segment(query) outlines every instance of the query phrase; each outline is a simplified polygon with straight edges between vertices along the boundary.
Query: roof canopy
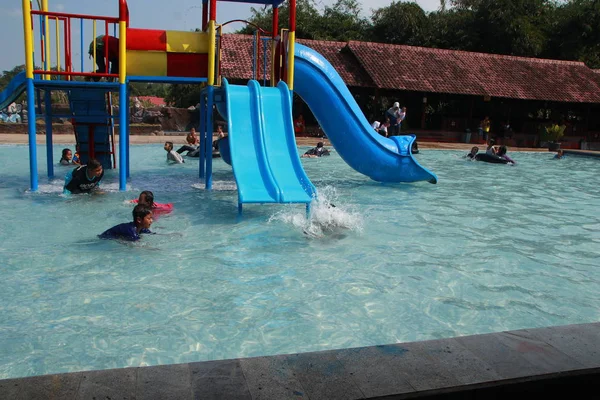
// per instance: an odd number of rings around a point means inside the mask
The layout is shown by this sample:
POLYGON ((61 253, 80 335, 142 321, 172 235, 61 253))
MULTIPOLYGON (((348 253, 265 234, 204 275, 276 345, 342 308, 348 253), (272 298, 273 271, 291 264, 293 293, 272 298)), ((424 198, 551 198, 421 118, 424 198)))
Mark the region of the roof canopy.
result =
POLYGON ((286 1, 287 0, 216 0, 219 1, 223 1, 241 3, 260 4, 267 5, 271 5, 275 7, 279 7, 280 5, 286 1))

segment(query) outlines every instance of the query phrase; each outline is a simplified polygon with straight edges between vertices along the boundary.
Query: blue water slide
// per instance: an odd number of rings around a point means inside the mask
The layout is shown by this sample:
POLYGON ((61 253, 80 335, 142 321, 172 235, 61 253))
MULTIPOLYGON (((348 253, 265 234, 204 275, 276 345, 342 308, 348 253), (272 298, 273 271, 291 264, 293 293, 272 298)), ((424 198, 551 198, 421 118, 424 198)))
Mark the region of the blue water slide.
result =
POLYGON ((231 161, 238 189, 239 203, 311 203, 316 191, 302 167, 294 136, 290 92, 286 84, 282 82, 276 87, 260 87, 257 81, 251 80, 247 86, 229 85, 226 79, 223 79, 223 88, 225 102, 219 106, 219 111, 228 122, 228 136, 231 161))
POLYGON ((25 91, 26 87, 26 77, 25 72, 21 72, 14 77, 13 78, 5 89, 4 91, 0 92, 0 110, 8 106, 13 102, 25 91))
POLYGON ((431 183, 437 183, 436 175, 420 165, 413 157, 411 148, 415 135, 394 136, 390 138, 382 137, 372 128, 344 82, 335 69, 322 55, 310 48, 296 43, 295 50, 295 91, 308 105, 333 146, 347 164, 357 171, 378 182, 406 182, 427 181, 431 183))

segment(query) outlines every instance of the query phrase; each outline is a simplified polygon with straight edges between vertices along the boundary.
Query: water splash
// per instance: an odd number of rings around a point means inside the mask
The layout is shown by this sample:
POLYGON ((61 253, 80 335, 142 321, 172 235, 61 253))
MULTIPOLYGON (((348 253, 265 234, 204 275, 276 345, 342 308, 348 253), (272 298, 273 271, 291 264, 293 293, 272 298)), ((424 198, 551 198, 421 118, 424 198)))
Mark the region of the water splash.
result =
POLYGON ((270 217, 269 222, 278 221, 293 225, 295 228, 299 228, 307 236, 313 238, 320 238, 331 235, 335 235, 347 230, 357 232, 361 232, 363 228, 363 223, 362 216, 347 205, 340 202, 336 189, 331 186, 327 186, 319 191, 319 197, 312 201, 310 214, 307 219, 306 213, 300 212, 296 209, 289 209, 282 211, 276 213, 270 217))

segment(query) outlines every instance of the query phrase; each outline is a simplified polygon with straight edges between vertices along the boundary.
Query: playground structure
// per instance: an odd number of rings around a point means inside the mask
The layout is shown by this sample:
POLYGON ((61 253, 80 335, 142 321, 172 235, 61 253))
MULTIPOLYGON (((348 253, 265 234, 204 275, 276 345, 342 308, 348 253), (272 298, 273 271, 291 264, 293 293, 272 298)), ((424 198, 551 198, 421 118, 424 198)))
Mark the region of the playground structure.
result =
POLYGON ((418 164, 411 152, 414 135, 383 138, 372 129, 341 78, 327 60, 310 48, 295 43, 296 0, 289 0, 289 28, 279 31, 279 8, 286 0, 240 0, 236 2, 270 5, 274 8, 271 32, 258 28, 254 43, 253 78, 246 86, 230 85, 220 72, 222 26, 216 23, 217 0, 202 0, 202 29, 200 33, 130 28, 127 0, 119 0, 119 17, 98 16, 49 11, 48 0, 38 0, 38 10, 33 9, 31 0, 22 0, 25 42, 26 70, 17 76, 0 95, 0 110, 26 91, 27 99, 31 191, 38 189, 36 134, 36 112, 41 114, 43 98, 46 129, 47 161, 48 178, 54 178, 52 147, 52 117, 69 118, 73 123, 82 161, 97 157, 106 169, 119 167, 119 189, 124 191, 130 174, 129 155, 129 82, 183 83, 203 85, 200 98, 200 142, 199 175, 208 190, 212 188, 212 154, 213 108, 228 122, 229 138, 218 145, 232 167, 238 189, 238 207, 241 213, 243 203, 310 203, 316 194, 315 188, 306 175, 300 162, 294 134, 291 100, 294 91, 305 100, 340 156, 354 169, 379 182, 412 182, 424 180, 435 184, 438 177, 418 164), (118 38, 118 74, 109 72, 110 40, 104 41, 103 54, 96 54, 98 21, 103 35, 118 38), (67 91, 71 115, 52 114, 51 91, 67 91), (78 20, 80 24, 80 67, 78 72, 73 64, 71 23, 78 20), (89 41, 95 70, 86 73, 84 63, 85 45, 89 41), (92 25, 92 39, 85 39, 84 21, 92 25), (259 81, 261 45, 263 49, 263 87, 259 81), (121 105, 117 116, 112 113, 115 92, 121 105), (115 142, 115 124, 119 124, 119 150, 117 158, 115 142), (95 69, 100 56, 107 66, 101 72, 95 69), (39 52, 34 53, 34 38, 40 36, 39 52), (55 28, 55 39, 50 38, 51 21, 55 28), (56 53, 54 69, 52 65, 52 44, 56 53), (33 69, 38 53, 40 69, 33 69), (266 47, 271 47, 268 62, 266 47))

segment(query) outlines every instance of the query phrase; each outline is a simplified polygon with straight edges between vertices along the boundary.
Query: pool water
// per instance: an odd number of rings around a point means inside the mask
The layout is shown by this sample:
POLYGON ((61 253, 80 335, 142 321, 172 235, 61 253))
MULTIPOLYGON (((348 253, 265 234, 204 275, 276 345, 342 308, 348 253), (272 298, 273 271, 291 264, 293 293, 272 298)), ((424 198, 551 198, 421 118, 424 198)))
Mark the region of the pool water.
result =
MULTIPOLYGON (((336 153, 327 158, 301 160, 322 197, 309 221, 302 205, 245 205, 243 218, 237 218, 237 194, 231 168, 215 159, 215 191, 205 191, 197 178, 197 160, 191 159, 184 165, 167 166, 162 145, 132 146, 131 179, 127 192, 118 192, 118 171, 106 172, 103 195, 62 197, 62 179, 48 181, 45 176, 45 148, 39 147, 40 191, 30 193, 27 146, 0 146, 0 378, 6 378, 97 369, 165 364, 312 351, 432 339, 506 330, 598 321, 600 316, 600 232, 598 159, 571 157, 554 161, 551 153, 511 153, 519 165, 511 166, 464 161, 463 152, 424 150, 416 158, 439 176, 439 185, 426 183, 383 185, 352 171, 336 153), (125 201, 136 198, 141 190, 153 190, 157 202, 174 202, 175 212, 157 219, 151 228, 156 232, 133 244, 98 240, 96 235, 116 224, 130 221, 132 206, 125 201)), ((56 166, 56 177, 63 177, 70 168, 56 166)), ((61 147, 55 146, 55 160, 59 160, 61 147)))

